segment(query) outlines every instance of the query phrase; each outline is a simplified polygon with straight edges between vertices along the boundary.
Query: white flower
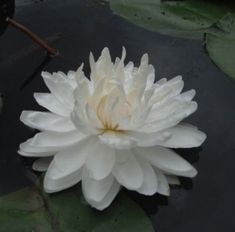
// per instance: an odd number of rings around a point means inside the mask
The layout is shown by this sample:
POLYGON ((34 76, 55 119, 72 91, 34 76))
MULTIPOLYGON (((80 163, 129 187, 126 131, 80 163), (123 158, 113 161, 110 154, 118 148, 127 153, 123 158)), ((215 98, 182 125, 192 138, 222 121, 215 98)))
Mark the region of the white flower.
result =
POLYGON ((44 190, 49 193, 56 192, 70 187, 81 181, 83 193, 88 203, 92 206, 100 210, 108 207, 119 191, 120 185, 145 195, 152 195, 157 192, 164 195, 169 195, 169 184, 179 184, 177 176, 194 177, 197 172, 194 167, 169 148, 187 148, 200 146, 206 138, 205 134, 192 125, 179 123, 185 118, 197 110, 197 103, 191 100, 195 94, 194 90, 181 93, 184 83, 179 75, 169 81, 162 79, 154 83, 155 75, 153 66, 148 64, 148 55, 144 53, 139 67, 134 67, 133 62, 123 65, 126 53, 124 48, 121 59, 117 58, 113 64, 108 49, 104 48, 100 57, 96 63, 91 53, 90 58, 91 75, 89 80, 84 76, 82 64, 76 72, 69 72, 67 76, 61 72, 50 74, 46 72, 42 73, 43 78, 51 93, 35 93, 34 97, 39 104, 51 112, 23 111, 20 120, 27 125, 42 131, 20 145, 19 154, 31 157, 42 157, 33 164, 34 170, 46 171, 44 182, 44 190))

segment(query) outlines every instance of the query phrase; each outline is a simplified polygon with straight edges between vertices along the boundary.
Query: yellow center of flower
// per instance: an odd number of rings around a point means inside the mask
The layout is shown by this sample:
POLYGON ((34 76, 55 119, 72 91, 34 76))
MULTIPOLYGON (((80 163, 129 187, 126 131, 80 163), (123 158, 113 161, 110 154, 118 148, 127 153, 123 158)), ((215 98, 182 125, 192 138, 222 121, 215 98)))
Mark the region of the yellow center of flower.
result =
POLYGON ((108 105, 108 95, 104 95, 106 96, 103 96, 97 106, 96 110, 97 116, 100 121, 101 122, 103 127, 102 130, 107 131, 114 131, 118 130, 119 125, 117 124, 119 123, 114 123, 111 116, 111 112, 109 112, 108 105))
POLYGON ((105 132, 108 131, 115 132, 119 132, 119 133, 124 131, 124 129, 119 127, 121 126, 119 124, 117 121, 120 119, 129 115, 129 109, 124 102, 119 102, 113 110, 111 106, 110 96, 109 95, 105 95, 101 97, 96 107, 96 111, 97 117, 101 123, 103 125, 102 126, 101 130, 105 132))

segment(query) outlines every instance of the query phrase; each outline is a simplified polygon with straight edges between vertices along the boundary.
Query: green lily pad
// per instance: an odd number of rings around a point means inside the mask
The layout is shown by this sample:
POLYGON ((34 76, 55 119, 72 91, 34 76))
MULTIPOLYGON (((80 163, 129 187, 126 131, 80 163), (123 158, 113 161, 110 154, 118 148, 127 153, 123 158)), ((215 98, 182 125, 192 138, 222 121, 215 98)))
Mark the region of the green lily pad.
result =
POLYGON ((42 194, 39 189, 35 187, 31 187, 20 190, 16 192, 0 198, 0 231, 4 232, 73 232, 134 232, 138 231, 153 232, 154 231, 150 221, 141 208, 129 198, 125 194, 121 193, 109 208, 101 212, 93 209, 91 207, 84 203, 80 189, 75 191, 74 189, 51 195, 42 194))
POLYGON ((235 13, 229 13, 227 14, 222 18, 221 19, 217 24, 217 27, 224 33, 219 35, 223 35, 221 36, 226 37, 228 39, 235 39, 235 13))
POLYGON ((235 14, 230 14, 230 13, 225 16, 218 22, 217 26, 220 30, 213 32, 208 33, 206 36, 206 48, 210 57, 217 66, 227 74, 235 79, 235 14))
POLYGON ((227 74, 235 79, 235 40, 229 40, 225 38, 210 34, 207 34, 206 39, 206 48, 208 52, 210 57, 217 66, 221 69, 227 74))
POLYGON ((195 1, 191 1, 181 2, 180 1, 166 2, 161 3, 160 1, 152 0, 110 0, 110 6, 113 12, 119 15, 129 21, 137 25, 153 31, 156 31, 163 34, 188 38, 199 39, 203 38, 204 33, 209 28, 223 16, 225 12, 212 4, 195 1))

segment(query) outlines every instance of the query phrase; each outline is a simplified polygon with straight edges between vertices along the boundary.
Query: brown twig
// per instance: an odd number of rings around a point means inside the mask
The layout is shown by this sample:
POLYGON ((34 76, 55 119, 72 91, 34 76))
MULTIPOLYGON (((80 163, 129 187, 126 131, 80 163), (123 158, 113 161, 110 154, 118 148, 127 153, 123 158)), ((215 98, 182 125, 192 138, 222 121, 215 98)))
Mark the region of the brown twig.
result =
POLYGON ((49 45, 34 33, 23 25, 12 19, 8 17, 7 16, 6 20, 8 23, 21 31, 27 35, 36 43, 47 51, 49 55, 56 56, 58 54, 58 50, 55 49, 50 47, 49 45))

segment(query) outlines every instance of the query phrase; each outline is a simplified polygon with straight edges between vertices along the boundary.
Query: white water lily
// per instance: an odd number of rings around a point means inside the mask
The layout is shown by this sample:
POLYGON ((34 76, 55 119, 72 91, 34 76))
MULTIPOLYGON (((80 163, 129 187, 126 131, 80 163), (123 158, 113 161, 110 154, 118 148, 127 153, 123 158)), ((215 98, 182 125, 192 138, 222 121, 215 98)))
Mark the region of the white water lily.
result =
POLYGON ((90 57, 90 65, 91 71, 90 80, 86 78, 82 70, 83 65, 75 72, 70 72, 66 75, 61 72, 50 74, 43 71, 42 76, 51 93, 35 93, 34 97, 39 104, 51 112, 23 111, 21 117, 21 121, 31 127, 40 130, 36 135, 20 145, 19 154, 30 157, 42 157, 33 164, 34 170, 45 171, 44 188, 46 192, 53 193, 70 187, 81 181, 83 194, 90 205, 97 209, 102 210, 110 205, 122 186, 130 190, 134 190, 145 195, 152 195, 158 193, 169 196, 169 184, 179 184, 177 176, 194 177, 197 173, 194 167, 169 148, 183 148, 198 147, 204 142, 206 135, 190 124, 179 123, 185 118, 197 110, 197 103, 191 100, 195 94, 194 90, 181 93, 184 83, 180 75, 170 80, 161 79, 154 84, 155 72, 153 66, 148 64, 148 55, 144 54, 138 68, 131 62, 124 64, 126 53, 124 48, 121 59, 117 58, 113 64, 108 48, 104 48, 99 59, 95 62, 92 53, 90 57))

